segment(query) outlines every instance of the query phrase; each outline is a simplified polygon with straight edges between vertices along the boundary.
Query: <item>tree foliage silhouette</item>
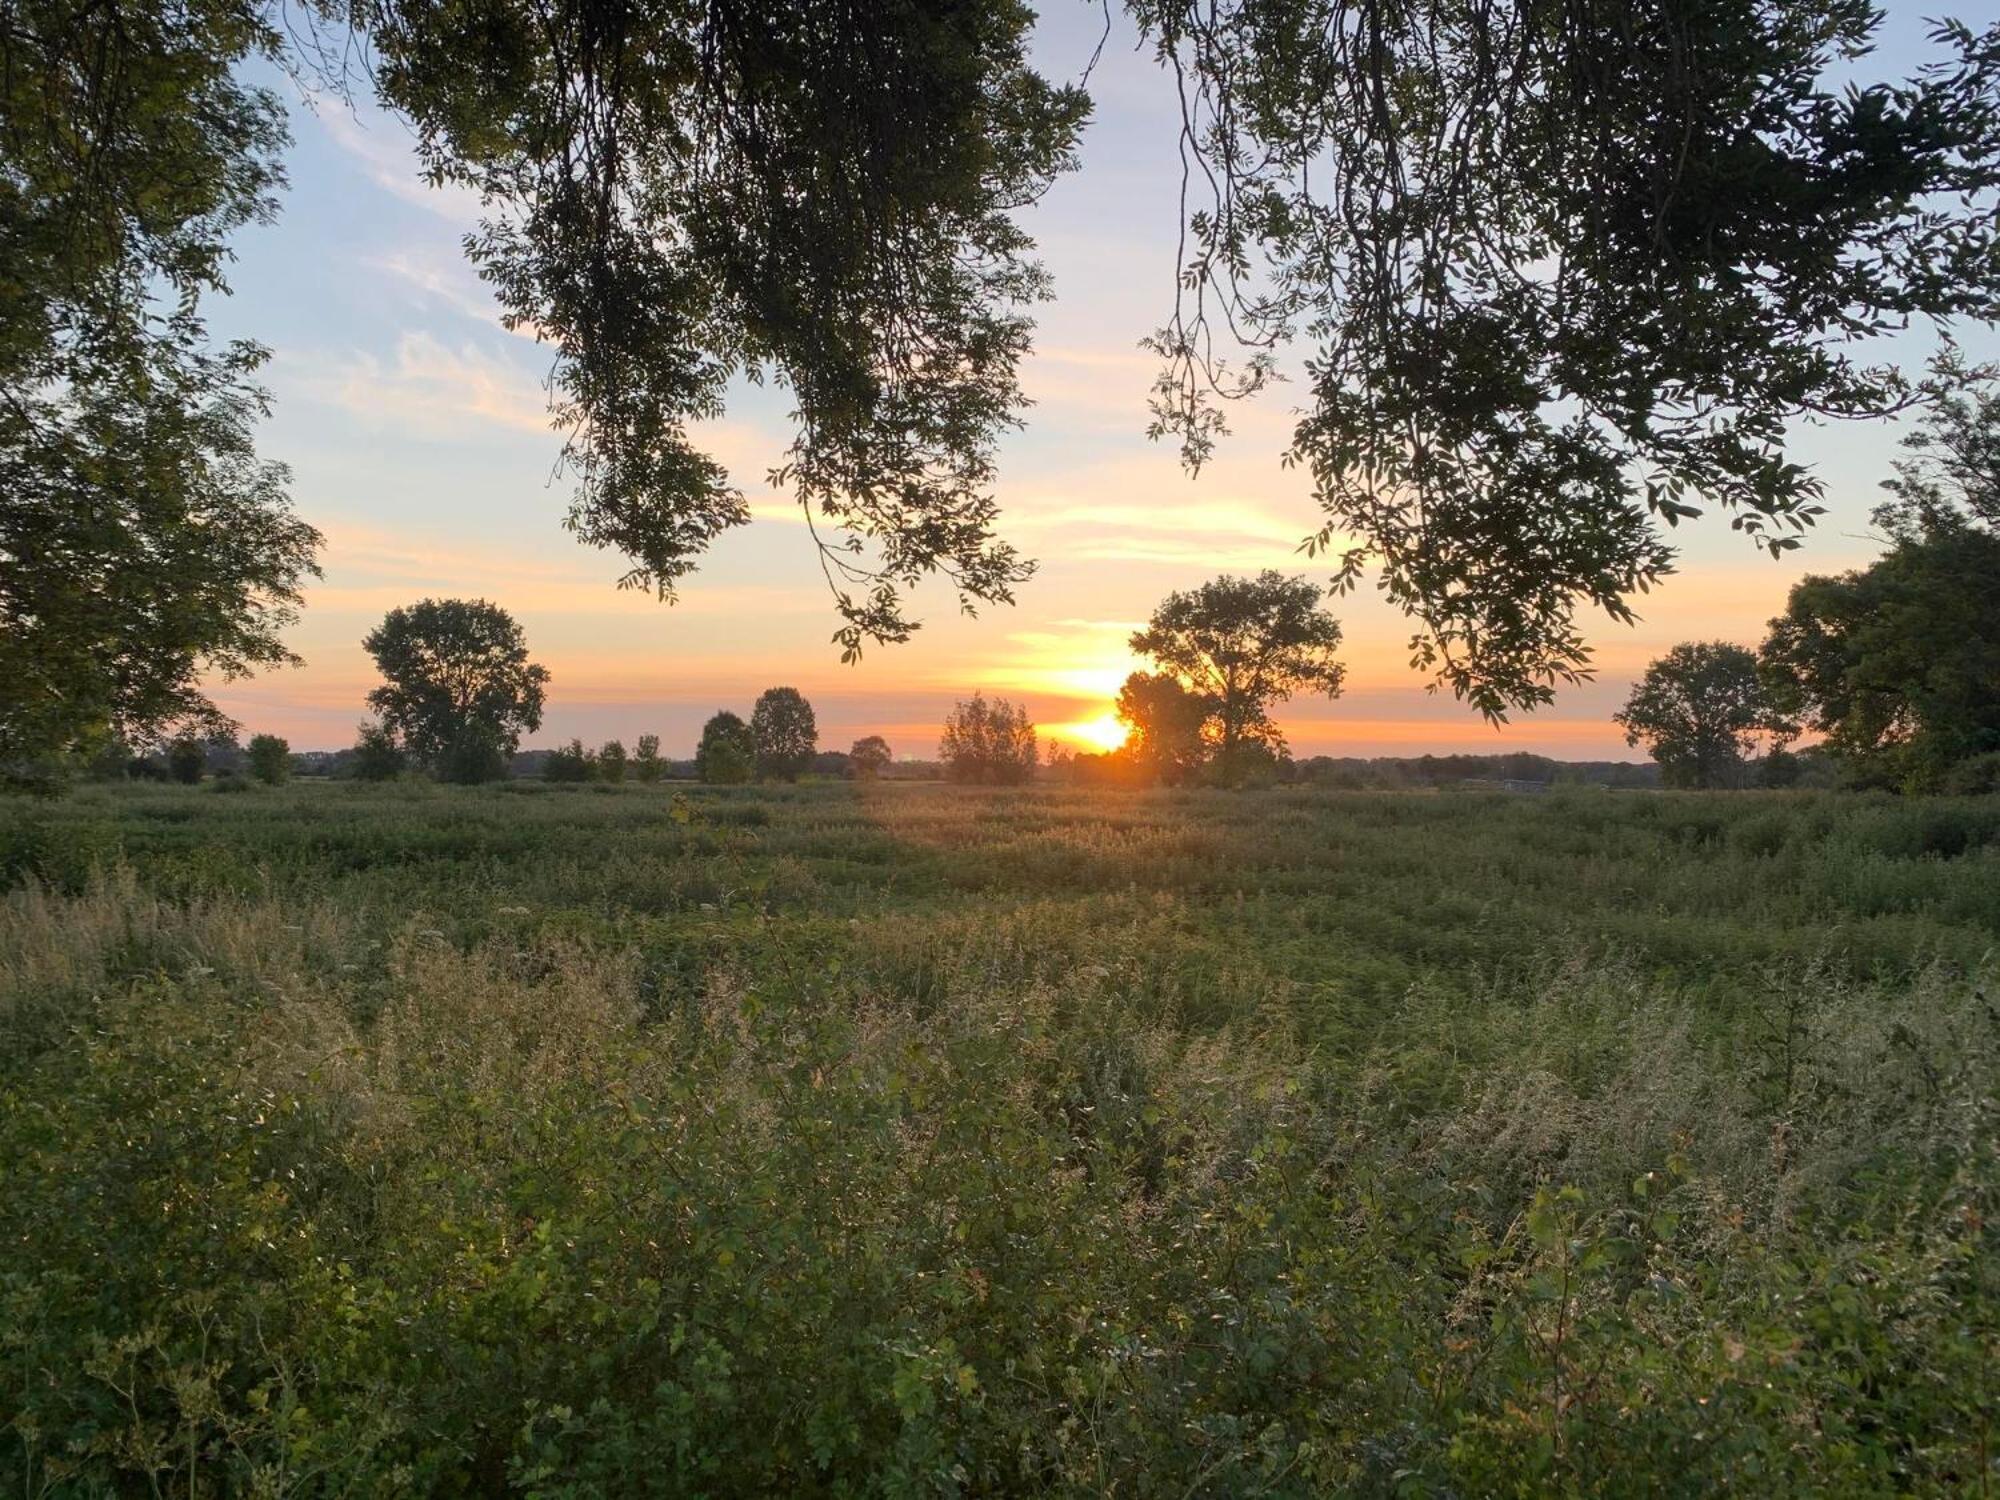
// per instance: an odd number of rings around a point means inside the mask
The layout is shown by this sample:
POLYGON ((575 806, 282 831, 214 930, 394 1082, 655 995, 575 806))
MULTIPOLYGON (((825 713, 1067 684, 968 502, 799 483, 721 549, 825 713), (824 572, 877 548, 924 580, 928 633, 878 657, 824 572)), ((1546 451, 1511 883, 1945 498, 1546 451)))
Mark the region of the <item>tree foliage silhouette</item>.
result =
POLYGON ((386 728, 414 759, 450 781, 485 781, 504 773, 504 758, 517 748, 521 733, 539 728, 549 673, 528 659, 524 632, 505 610, 484 600, 427 600, 391 611, 363 643, 387 681, 366 698, 386 728))
POLYGON ((1679 644, 1649 666, 1614 719, 1626 732, 1627 744, 1644 745, 1661 768, 1662 782, 1668 786, 1704 789, 1742 785, 1749 759, 1760 745, 1780 746, 1797 732, 1779 710, 1760 670, 1756 652, 1725 642, 1679 644))
POLYGON ((817 749, 816 719, 808 701, 793 687, 773 687, 761 694, 754 706, 749 728, 755 748, 756 770, 760 777, 794 781, 811 765, 817 749))

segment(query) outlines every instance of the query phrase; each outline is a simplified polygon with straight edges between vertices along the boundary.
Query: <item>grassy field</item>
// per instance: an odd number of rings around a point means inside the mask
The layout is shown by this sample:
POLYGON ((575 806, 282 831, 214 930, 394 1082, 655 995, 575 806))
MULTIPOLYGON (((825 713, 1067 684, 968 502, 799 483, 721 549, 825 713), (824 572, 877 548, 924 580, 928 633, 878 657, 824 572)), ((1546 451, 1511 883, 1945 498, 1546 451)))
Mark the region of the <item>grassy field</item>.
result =
POLYGON ((910 785, 730 790, 508 787, 93 788, 61 803, 0 808, 0 1494, 704 1494, 1986 1494, 2000 1486, 2000 996, 2000 804, 1792 795, 980 792, 910 785))

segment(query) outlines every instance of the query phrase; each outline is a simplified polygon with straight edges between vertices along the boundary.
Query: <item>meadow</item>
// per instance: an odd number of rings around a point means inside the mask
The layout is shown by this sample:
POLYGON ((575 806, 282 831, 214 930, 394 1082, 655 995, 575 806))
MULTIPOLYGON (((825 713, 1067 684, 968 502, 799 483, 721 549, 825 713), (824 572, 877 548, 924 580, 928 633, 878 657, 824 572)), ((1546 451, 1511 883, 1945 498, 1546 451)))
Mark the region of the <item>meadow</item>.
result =
POLYGON ((293 784, 282 788, 90 787, 61 802, 0 804, 0 1488, 13 1495, 1600 1495, 1988 1494, 2000 1478, 2000 954, 2000 803, 1819 793, 1506 795, 975 789, 899 784, 743 788, 293 784))

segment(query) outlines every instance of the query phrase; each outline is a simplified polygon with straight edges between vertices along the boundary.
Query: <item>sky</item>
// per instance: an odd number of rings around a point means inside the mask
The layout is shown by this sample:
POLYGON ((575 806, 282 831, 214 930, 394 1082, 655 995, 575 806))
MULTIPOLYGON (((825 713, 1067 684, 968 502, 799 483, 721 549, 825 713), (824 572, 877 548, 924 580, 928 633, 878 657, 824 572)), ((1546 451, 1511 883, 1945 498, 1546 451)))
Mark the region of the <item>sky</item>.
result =
MULTIPOLYGON (((756 519, 719 539, 673 606, 616 587, 621 557, 583 546, 561 528, 569 492, 545 406, 550 351, 505 329, 459 246, 480 215, 474 196, 421 182, 408 129, 392 116, 279 87, 292 101, 291 187, 278 222, 243 234, 214 332, 257 339, 275 351, 264 378, 276 401, 259 448, 292 469, 295 508, 324 533, 323 570, 287 640, 306 665, 210 689, 247 733, 278 732, 300 750, 350 744, 377 676, 360 640, 390 608, 428 596, 489 598, 513 612, 552 679, 543 725, 527 746, 660 734, 666 754, 689 755, 703 721, 720 707, 745 713, 766 686, 796 685, 814 704, 825 749, 879 732, 901 757, 933 755, 943 714, 975 689, 1023 701, 1045 735, 1086 746, 1102 734, 1118 684, 1138 665, 1124 643, 1164 595, 1226 572, 1273 568, 1323 581, 1328 569, 1295 551, 1319 518, 1306 478, 1280 465, 1299 388, 1282 384, 1232 415, 1233 434, 1196 479, 1144 432, 1154 360, 1136 346, 1171 311, 1177 232, 1177 110, 1170 85, 1120 17, 1090 82, 1096 112, 1082 143, 1082 164, 1024 218, 1055 281, 1023 379, 1035 405, 999 452, 1000 532, 1040 565, 1014 604, 963 617, 942 582, 917 592, 918 636, 844 667, 830 638, 838 623, 796 509, 763 481, 789 440, 782 393, 744 388, 703 436, 751 502, 756 519)), ((1774 562, 1714 516, 1680 527, 1681 571, 1640 602, 1637 626, 1591 618, 1597 679, 1494 728, 1408 666, 1412 622, 1369 589, 1332 602, 1345 631, 1348 688, 1337 701, 1294 699, 1275 714, 1296 756, 1530 751, 1568 759, 1639 759, 1610 718, 1649 659, 1684 639, 1758 640, 1797 577, 1862 565, 1880 549, 1866 527, 1901 431, 1877 424, 1800 428, 1792 452, 1826 479, 1828 512, 1802 549, 1774 562)), ((1035 34, 1037 64, 1056 79, 1080 76, 1104 28, 1095 5, 1049 0, 1035 34)), ((1893 3, 1880 62, 1899 72, 1922 53, 1918 13, 1893 3)))

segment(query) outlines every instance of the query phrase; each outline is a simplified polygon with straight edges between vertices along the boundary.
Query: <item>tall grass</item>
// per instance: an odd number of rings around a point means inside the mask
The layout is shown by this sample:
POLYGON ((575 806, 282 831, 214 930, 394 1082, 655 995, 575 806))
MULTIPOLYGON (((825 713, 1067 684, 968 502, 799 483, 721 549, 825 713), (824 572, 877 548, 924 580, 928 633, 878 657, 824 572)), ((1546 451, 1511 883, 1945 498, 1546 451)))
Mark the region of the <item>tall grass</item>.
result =
POLYGON ((13 1492, 705 1494, 1980 1494, 1994 1485, 2000 1020, 1989 988, 2000 904, 2000 822, 1983 806, 1819 797, 983 793, 899 786, 686 793, 298 786, 221 799, 182 789, 120 789, 0 817, 0 1410, 11 1424, 0 1477, 13 1492))

